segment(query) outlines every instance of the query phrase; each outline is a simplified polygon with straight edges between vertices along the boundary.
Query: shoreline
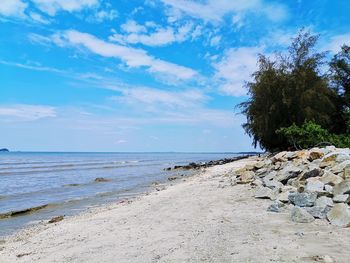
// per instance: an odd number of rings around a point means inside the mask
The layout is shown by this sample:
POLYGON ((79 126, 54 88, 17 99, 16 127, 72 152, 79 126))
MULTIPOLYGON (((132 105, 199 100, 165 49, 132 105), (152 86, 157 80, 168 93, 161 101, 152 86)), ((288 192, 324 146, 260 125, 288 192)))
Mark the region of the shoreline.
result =
POLYGON ((310 224, 299 224, 291 222, 288 213, 275 214, 265 211, 270 203, 265 200, 254 199, 254 189, 248 185, 232 185, 230 176, 233 172, 255 161, 257 157, 247 159, 208 168, 205 172, 199 172, 189 177, 172 182, 164 189, 136 197, 132 200, 95 208, 75 216, 67 217, 61 222, 50 224, 42 224, 27 228, 7 237, 0 245, 0 257, 6 262, 116 262, 161 262, 316 262, 314 258, 329 255, 338 262, 345 262, 350 256, 347 246, 350 242, 350 235, 344 235, 344 229, 337 228, 318 220, 310 224))

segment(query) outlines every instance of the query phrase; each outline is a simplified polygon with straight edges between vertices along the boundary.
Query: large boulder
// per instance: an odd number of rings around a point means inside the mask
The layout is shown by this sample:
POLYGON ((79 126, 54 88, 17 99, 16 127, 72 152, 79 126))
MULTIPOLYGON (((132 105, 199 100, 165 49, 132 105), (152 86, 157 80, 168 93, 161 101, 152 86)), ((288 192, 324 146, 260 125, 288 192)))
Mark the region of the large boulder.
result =
POLYGON ((298 193, 293 193, 289 194, 288 198, 291 203, 297 206, 302 207, 310 207, 314 205, 317 198, 317 193, 315 192, 301 192, 303 193, 296 192, 298 193))
POLYGON ((275 200, 279 192, 279 190, 273 189, 267 188, 269 187, 260 187, 256 190, 255 194, 255 198, 262 199, 268 199, 275 200))
POLYGON ((348 194, 340 194, 342 195, 337 195, 333 197, 333 201, 336 203, 350 203, 350 195, 348 194))
POLYGON ((278 173, 276 177, 276 180, 282 183, 282 184, 286 184, 287 183, 289 179, 298 177, 298 176, 302 171, 303 170, 299 167, 293 165, 293 164, 289 164, 280 171, 278 173))
POLYGON ((309 178, 306 185, 305 190, 311 192, 317 192, 319 193, 324 192, 324 183, 319 180, 317 179, 319 178, 309 178))
POLYGON ((304 209, 297 206, 296 206, 292 208, 291 213, 291 218, 293 222, 302 223, 309 223, 314 221, 315 220, 313 216, 304 209))
POLYGON ((327 213, 333 208, 329 206, 320 207, 322 206, 314 206, 312 207, 307 207, 305 208, 307 212, 313 216, 314 218, 325 219, 327 217, 327 213))
POLYGON ((315 202, 315 206, 320 207, 327 207, 327 206, 331 207, 333 206, 333 202, 332 198, 327 197, 325 196, 321 196, 323 197, 319 197, 315 202))
POLYGON ((303 180, 305 180, 312 177, 318 177, 322 176, 324 172, 323 171, 323 170, 319 168, 315 168, 311 170, 306 172, 302 175, 300 179, 303 180))
POLYGON ((341 203, 337 204, 335 204, 331 210, 327 213, 327 218, 330 222, 333 225, 343 227, 350 227, 350 213, 349 206, 345 204, 341 203))
POLYGON ((250 183, 254 181, 254 174, 255 176, 254 172, 250 171, 245 171, 240 174, 240 181, 239 181, 236 183, 246 184, 250 183))
POLYGON ((321 176, 320 181, 327 185, 331 185, 333 186, 342 182, 343 180, 340 176, 336 175, 329 171, 324 171, 324 173, 322 177, 321 176))
POLYGON ((315 148, 313 149, 311 149, 309 153, 309 161, 312 161, 317 160, 321 158, 326 154, 319 149, 315 148))
POLYGON ((334 173, 335 174, 344 173, 345 168, 346 169, 349 169, 350 167, 350 160, 345 160, 345 161, 338 164, 337 164, 330 169, 330 171, 334 173))
POLYGON ((333 187, 333 192, 334 196, 339 195, 346 194, 350 194, 350 179, 346 180, 345 180, 338 184, 333 187))

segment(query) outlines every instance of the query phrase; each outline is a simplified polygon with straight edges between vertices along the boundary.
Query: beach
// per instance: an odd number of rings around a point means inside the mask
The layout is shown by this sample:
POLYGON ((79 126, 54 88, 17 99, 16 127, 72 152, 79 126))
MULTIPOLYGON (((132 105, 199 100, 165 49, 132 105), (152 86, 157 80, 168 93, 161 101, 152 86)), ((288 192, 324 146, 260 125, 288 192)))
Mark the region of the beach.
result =
POLYGON ((140 196, 129 201, 121 201, 87 211, 78 215, 64 218, 64 220, 53 224, 41 223, 12 235, 0 242, 0 262, 181 262, 348 262, 350 255, 348 248, 350 237, 347 229, 335 227, 322 220, 317 220, 308 224, 295 223, 291 221, 289 212, 272 213, 265 211, 270 204, 267 200, 254 198, 255 191, 250 184, 231 185, 231 174, 246 165, 255 162, 255 157, 212 167, 202 170, 192 177, 180 179, 164 188, 161 187, 147 195, 140 196))

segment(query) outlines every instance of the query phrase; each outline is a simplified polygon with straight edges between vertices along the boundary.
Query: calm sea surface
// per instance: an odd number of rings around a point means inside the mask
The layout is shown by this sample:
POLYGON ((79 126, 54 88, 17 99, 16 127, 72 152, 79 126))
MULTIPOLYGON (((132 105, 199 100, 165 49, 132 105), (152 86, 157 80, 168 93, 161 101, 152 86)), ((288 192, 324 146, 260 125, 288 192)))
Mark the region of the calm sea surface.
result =
POLYGON ((178 173, 183 174, 183 171, 167 172, 162 169, 170 166, 186 164, 190 162, 202 162, 237 156, 233 153, 150 153, 17 153, 0 153, 0 214, 49 204, 49 206, 34 213, 28 214, 7 219, 0 219, 0 236, 8 234, 21 228, 29 223, 59 215, 70 215, 75 214, 89 207, 99 205, 128 197, 132 197, 148 191, 153 182, 166 182, 168 177, 178 173), (109 182, 94 182, 97 177, 107 178, 109 182))

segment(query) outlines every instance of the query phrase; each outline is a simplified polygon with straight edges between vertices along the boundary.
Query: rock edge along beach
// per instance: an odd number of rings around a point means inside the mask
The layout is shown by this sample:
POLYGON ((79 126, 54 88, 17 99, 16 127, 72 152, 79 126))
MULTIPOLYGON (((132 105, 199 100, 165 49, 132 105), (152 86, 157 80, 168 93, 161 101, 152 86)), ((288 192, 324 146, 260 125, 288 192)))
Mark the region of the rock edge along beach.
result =
MULTIPOLYGON (((0 262, 224 262, 347 262, 350 255, 348 248, 350 241, 349 229, 331 225, 326 219, 304 220, 311 223, 298 223, 292 220, 294 215, 299 216, 298 212, 312 214, 303 207, 292 205, 292 201, 298 200, 310 205, 313 201, 296 198, 294 194, 300 194, 310 190, 311 185, 307 186, 310 177, 305 176, 308 164, 319 165, 324 161, 329 163, 329 170, 333 169, 342 158, 349 155, 345 150, 328 148, 316 150, 321 153, 319 158, 311 161, 309 156, 314 156, 310 151, 294 152, 285 152, 270 158, 251 158, 208 168, 199 171, 197 175, 186 179, 182 182, 142 197, 132 202, 122 202, 104 207, 51 224, 43 224, 27 229, 9 237, 0 244, 0 262), (283 207, 277 206, 279 213, 270 212, 270 201, 255 198, 259 189, 269 188, 278 196, 289 186, 297 188, 296 192, 290 191, 283 207), (270 183, 281 182, 279 191, 264 182, 270 168, 278 173, 270 183), (286 177, 282 175, 292 163, 306 169, 286 177), (304 188, 295 186, 297 181, 306 182, 304 188), (334 152, 338 157, 330 157, 334 152)), ((328 194, 324 194, 325 189, 318 198, 325 197, 330 198, 328 194)), ((345 180, 341 172, 336 175, 345 180)), ((271 195, 267 198, 278 200, 271 195)), ((332 187, 337 189, 336 184, 332 187)))

